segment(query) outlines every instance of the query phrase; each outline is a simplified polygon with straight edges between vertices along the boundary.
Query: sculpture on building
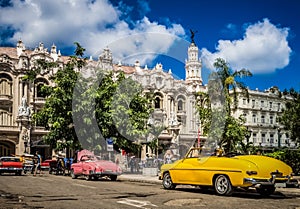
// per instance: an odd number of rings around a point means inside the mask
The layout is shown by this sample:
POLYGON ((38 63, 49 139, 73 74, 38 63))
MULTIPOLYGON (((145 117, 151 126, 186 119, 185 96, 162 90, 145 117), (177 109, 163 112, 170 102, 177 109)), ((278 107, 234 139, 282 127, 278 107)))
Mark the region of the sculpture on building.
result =
POLYGON ((170 113, 169 124, 171 126, 177 126, 178 124, 177 117, 174 112, 172 112, 170 113))
POLYGON ((195 33, 199 32, 198 31, 194 31, 191 29, 190 28, 191 38, 191 42, 194 43, 195 43, 194 39, 195 33))
POLYGON ((24 116, 29 117, 31 112, 30 109, 31 108, 27 105, 27 101, 25 97, 22 97, 21 105, 19 106, 18 113, 19 118, 20 116, 24 116))

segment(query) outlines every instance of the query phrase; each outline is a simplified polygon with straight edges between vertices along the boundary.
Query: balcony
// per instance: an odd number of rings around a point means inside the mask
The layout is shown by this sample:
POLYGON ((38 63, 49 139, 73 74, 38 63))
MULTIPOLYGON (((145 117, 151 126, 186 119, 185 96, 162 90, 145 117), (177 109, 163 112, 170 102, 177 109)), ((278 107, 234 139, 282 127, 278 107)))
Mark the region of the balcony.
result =
POLYGON ((10 95, 2 95, 4 94, 0 95, 0 103, 3 105, 11 105, 13 103, 12 98, 12 96, 10 95))
POLYGON ((34 105, 42 107, 45 103, 46 102, 46 98, 42 97, 38 97, 34 98, 34 103, 33 101, 34 105))
POLYGON ((186 116, 186 111, 182 110, 178 110, 177 113, 178 116, 186 116))
POLYGON ((0 125, 0 132, 7 133, 19 133, 20 131, 19 127, 18 126, 14 126, 0 125))
POLYGON ((36 126, 32 128, 31 133, 34 134, 43 134, 43 135, 48 133, 49 131, 44 128, 45 127, 38 126, 36 126))

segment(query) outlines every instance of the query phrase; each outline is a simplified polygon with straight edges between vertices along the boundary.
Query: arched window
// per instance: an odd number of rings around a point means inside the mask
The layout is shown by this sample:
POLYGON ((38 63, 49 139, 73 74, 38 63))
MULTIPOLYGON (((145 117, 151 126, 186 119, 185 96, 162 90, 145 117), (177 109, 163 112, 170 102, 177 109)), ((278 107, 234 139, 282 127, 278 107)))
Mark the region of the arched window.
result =
POLYGON ((180 95, 177 99, 177 111, 180 111, 178 112, 183 111, 185 110, 185 97, 181 95, 181 97, 180 95))
POLYGON ((161 102, 159 97, 156 97, 155 100, 155 108, 158 109, 160 108, 160 102, 161 102))
POLYGON ((0 95, 12 96, 12 79, 8 74, 2 73, 0 75, 0 95))
POLYGON ((42 88, 44 85, 48 85, 49 83, 46 79, 42 78, 39 78, 35 80, 36 85, 35 86, 35 97, 40 97, 44 98, 45 96, 46 95, 42 92, 42 88))
POLYGON ((178 111, 182 111, 183 109, 183 104, 182 100, 179 100, 178 103, 178 111))
POLYGON ((163 95, 159 93, 156 93, 154 97, 154 108, 157 109, 162 109, 163 107, 163 95))

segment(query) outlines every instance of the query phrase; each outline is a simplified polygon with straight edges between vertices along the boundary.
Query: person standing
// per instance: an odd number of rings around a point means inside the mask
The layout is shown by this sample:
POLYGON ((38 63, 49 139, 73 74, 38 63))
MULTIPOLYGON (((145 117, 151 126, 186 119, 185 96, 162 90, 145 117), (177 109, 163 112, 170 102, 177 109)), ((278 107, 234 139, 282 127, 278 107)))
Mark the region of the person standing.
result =
POLYGON ((35 170, 33 176, 36 176, 37 172, 38 169, 39 171, 39 173, 42 174, 41 167, 41 156, 37 150, 35 154, 36 159, 35 166, 35 170))
POLYGON ((164 156, 164 162, 165 164, 169 164, 172 163, 173 154, 171 150, 167 150, 164 156))

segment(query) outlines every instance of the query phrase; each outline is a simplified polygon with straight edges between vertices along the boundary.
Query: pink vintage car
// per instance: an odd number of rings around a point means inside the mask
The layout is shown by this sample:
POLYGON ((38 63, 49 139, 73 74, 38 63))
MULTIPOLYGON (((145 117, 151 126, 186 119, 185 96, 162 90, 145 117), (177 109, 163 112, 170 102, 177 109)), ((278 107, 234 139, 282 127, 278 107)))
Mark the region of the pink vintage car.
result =
POLYGON ((86 180, 90 180, 93 179, 95 180, 102 177, 109 177, 112 181, 116 181, 117 180, 117 176, 122 174, 122 170, 118 165, 111 161, 103 160, 98 160, 95 155, 91 152, 87 150, 83 150, 77 153, 77 160, 71 164, 71 177, 74 179, 78 177, 79 176, 84 176, 86 180))

